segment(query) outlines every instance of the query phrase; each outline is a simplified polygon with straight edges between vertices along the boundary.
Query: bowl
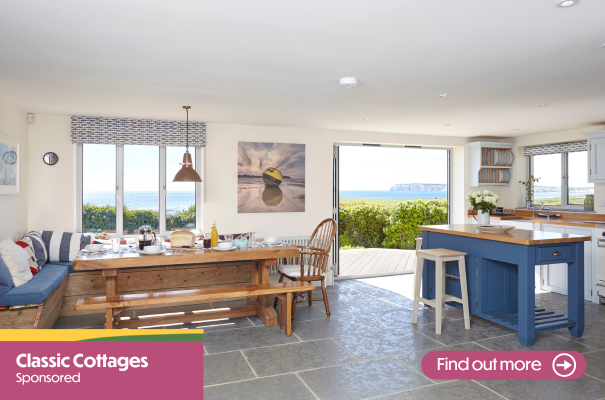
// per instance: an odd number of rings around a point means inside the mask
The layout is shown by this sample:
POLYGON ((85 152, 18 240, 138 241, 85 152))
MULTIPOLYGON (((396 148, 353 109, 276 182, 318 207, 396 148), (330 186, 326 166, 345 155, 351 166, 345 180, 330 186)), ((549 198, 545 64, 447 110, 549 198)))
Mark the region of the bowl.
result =
POLYGON ((273 244, 277 243, 279 240, 279 238, 277 237, 265 237, 264 240, 266 243, 273 244))
POLYGON ((149 253, 156 253, 161 251, 162 249, 162 247, 160 246, 145 246, 144 248, 144 252, 149 253))
POLYGON ((229 249, 233 247, 233 242, 231 241, 222 241, 217 244, 217 247, 220 249, 229 249))
POLYGON ((90 251, 99 251, 103 250, 103 244, 91 244, 86 246, 86 249, 90 251))

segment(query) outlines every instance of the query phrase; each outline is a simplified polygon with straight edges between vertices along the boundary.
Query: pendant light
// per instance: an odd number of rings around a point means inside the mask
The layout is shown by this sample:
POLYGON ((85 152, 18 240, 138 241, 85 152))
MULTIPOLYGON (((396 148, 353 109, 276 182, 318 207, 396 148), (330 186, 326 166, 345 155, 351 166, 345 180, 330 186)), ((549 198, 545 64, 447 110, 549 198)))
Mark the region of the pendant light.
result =
POLYGON ((191 155, 188 150, 188 110, 192 107, 188 106, 183 106, 187 113, 187 132, 186 147, 186 151, 183 157, 182 167, 177 173, 174 178, 173 182, 202 182, 200 177, 193 167, 192 159, 191 155))

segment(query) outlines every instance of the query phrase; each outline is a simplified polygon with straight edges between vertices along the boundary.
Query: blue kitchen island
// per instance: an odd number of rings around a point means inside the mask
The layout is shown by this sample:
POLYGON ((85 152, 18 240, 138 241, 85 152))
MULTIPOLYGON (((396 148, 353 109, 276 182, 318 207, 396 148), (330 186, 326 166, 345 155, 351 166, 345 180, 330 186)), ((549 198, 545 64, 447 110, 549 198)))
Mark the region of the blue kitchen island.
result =
MULTIPOLYGON (((517 331, 521 343, 525 346, 532 346, 536 333, 567 327, 573 337, 582 337, 584 327, 584 241, 591 241, 590 237, 576 235, 514 229, 504 233, 480 233, 473 224, 419 226, 423 232, 422 249, 443 248, 466 253, 466 270, 470 313, 477 316, 517 331), (535 308, 535 265, 568 263, 568 316, 543 308, 535 308)), ((445 293, 461 298, 461 290, 457 262, 446 262, 445 293)), ((422 298, 435 299, 435 262, 425 260, 423 271, 422 298)), ((451 306, 461 309, 461 304, 452 302, 451 306)))

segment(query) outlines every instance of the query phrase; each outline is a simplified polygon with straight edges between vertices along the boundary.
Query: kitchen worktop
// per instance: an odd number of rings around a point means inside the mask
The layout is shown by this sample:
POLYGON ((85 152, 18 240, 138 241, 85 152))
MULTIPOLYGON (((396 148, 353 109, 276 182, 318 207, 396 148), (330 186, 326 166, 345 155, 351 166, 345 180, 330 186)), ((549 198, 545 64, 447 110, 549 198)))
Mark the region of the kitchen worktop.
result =
POLYGON ((474 225, 470 224, 454 224, 452 225, 441 225, 419 226, 420 230, 454 235, 495 241, 525 245, 536 245, 549 244, 568 243, 590 241, 592 237, 578 235, 518 229, 513 229, 504 233, 480 233, 474 225))
MULTIPOLYGON (((561 225, 586 227, 593 228, 600 224, 605 224, 605 214, 586 213, 574 212, 559 212, 551 210, 551 214, 560 214, 560 217, 548 220, 546 218, 534 217, 533 218, 531 210, 516 210, 514 215, 490 215, 490 219, 503 221, 508 220, 525 221, 535 223, 561 225)), ((468 214, 469 218, 473 215, 471 210, 469 210, 468 214)), ((547 212, 536 210, 536 213, 540 212, 545 213, 547 212)))

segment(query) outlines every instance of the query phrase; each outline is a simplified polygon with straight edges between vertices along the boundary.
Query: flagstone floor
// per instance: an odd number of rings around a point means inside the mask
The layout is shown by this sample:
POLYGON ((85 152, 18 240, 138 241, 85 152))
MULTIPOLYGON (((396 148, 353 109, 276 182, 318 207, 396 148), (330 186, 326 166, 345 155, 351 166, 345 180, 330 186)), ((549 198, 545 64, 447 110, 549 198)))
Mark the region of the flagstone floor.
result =
MULTIPOLYGON (((461 311, 448 306, 442 334, 435 335, 435 314, 430 307, 421 308, 418 325, 412 325, 411 274, 391 277, 339 281, 328 289, 332 318, 326 318, 323 303, 315 302, 311 306, 300 304, 297 308, 292 337, 286 337, 277 327, 265 328, 256 316, 178 326, 182 328, 204 327, 205 331, 204 399, 255 400, 380 399, 384 400, 473 399, 485 400, 500 399, 605 399, 605 307, 585 302, 586 328, 582 338, 572 338, 566 329, 537 334, 533 348, 525 348, 520 345, 516 332, 481 319, 471 317, 471 330, 464 329, 461 311), (577 380, 539 381, 435 381, 425 377, 421 369, 421 361, 426 352, 438 350, 564 350, 581 352, 587 360, 586 374, 577 380)), ((104 316, 60 318, 54 328, 100 328, 104 316)), ((560 312, 566 312, 566 296, 550 293, 536 294, 536 304, 560 312)), ((237 301, 203 306, 221 308, 242 304, 237 301)), ((149 311, 145 313, 174 312, 174 308, 149 311)))

